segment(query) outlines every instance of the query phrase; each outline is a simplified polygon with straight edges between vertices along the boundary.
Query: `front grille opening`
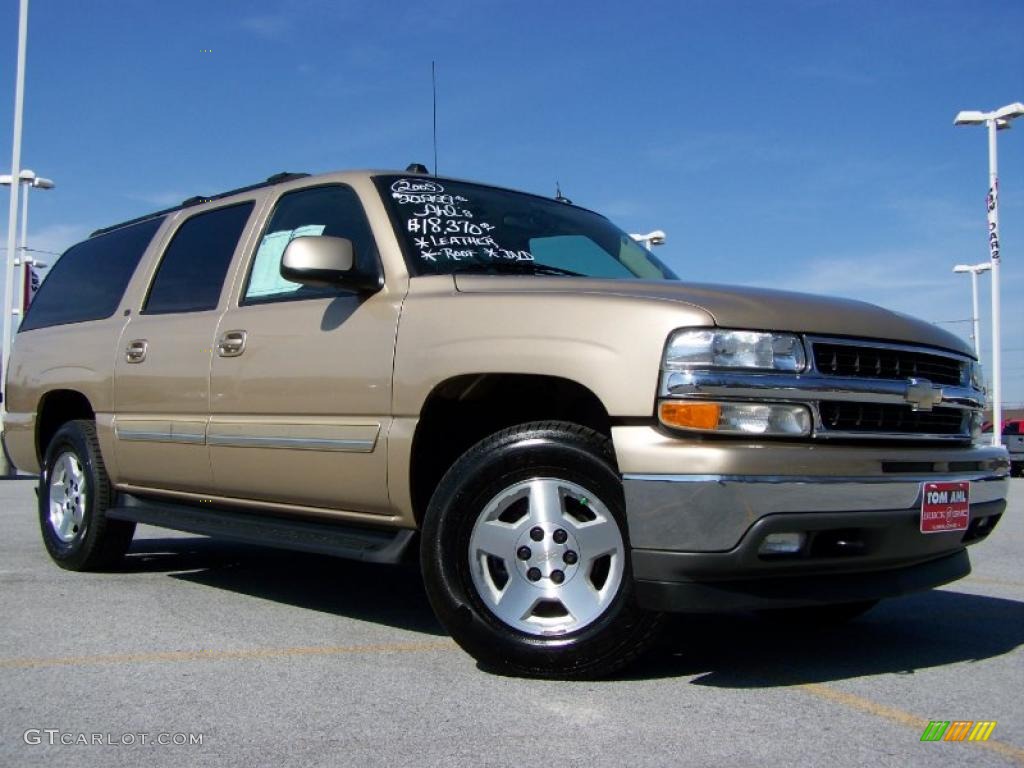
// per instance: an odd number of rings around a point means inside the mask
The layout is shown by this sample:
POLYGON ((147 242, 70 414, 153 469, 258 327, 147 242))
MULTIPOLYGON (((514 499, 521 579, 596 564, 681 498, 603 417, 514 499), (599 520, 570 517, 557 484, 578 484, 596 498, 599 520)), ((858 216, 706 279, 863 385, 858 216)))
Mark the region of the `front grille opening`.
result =
POLYGON ((853 402, 837 402, 829 401, 820 403, 821 422, 825 430, 837 432, 951 436, 961 435, 967 437, 964 427, 964 411, 951 408, 937 408, 931 411, 914 411, 910 406, 853 402))
POLYGON ((962 541, 965 544, 983 539, 989 535, 995 527, 1001 518, 1001 514, 996 514, 972 519, 967 529, 964 534, 962 541))
POLYGON ((895 474, 963 473, 976 473, 990 470, 989 462, 973 461, 931 462, 903 462, 883 461, 881 465, 883 473, 895 474))
POLYGON ((949 472, 981 472, 986 470, 986 466, 983 462, 971 461, 954 461, 948 463, 949 472))
POLYGON ((899 380, 911 378, 923 378, 939 384, 960 385, 964 382, 964 361, 943 355, 917 351, 886 348, 861 345, 813 342, 813 354, 816 367, 820 374, 859 378, 869 378, 899 380))
POLYGON ((884 473, 897 474, 928 474, 935 472, 935 464, 932 462, 882 462, 882 470, 884 473))
POLYGON ((860 529, 838 529, 834 530, 822 531, 815 534, 810 544, 810 558, 840 558, 857 557, 867 554, 868 547, 864 531, 860 529))

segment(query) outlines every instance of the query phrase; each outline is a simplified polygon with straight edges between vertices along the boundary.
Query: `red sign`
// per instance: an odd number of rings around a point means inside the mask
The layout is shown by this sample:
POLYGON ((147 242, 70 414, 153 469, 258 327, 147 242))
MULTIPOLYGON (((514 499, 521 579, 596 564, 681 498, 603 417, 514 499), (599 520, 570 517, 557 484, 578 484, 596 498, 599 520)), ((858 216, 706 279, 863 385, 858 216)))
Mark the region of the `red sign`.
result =
POLYGON ((923 484, 920 530, 924 533, 931 533, 953 531, 962 531, 967 529, 970 517, 969 500, 970 482, 931 482, 923 484))

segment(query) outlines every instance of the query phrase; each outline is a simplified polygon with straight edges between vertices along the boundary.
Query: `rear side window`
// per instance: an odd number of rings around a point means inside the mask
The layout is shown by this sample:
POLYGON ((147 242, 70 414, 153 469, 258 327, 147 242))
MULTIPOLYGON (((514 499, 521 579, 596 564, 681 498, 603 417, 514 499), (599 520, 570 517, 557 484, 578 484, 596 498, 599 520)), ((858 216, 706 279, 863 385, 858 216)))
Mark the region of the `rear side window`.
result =
POLYGON ((33 300, 20 328, 25 331, 57 325, 104 319, 113 315, 143 254, 163 222, 163 218, 155 218, 93 237, 72 247, 58 259, 44 280, 33 300))
POLYGON ((225 277, 238 241, 254 207, 252 201, 196 215, 188 219, 180 226, 164 253, 143 309, 143 314, 160 314, 209 310, 217 307, 225 277))

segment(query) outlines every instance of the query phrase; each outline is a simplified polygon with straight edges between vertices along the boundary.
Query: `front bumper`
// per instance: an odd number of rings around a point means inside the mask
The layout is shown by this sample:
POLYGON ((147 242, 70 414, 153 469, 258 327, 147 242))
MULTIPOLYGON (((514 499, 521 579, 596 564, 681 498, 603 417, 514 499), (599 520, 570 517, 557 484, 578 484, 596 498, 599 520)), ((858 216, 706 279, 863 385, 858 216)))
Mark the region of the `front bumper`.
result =
MULTIPOLYGON (((927 589, 962 577, 971 571, 965 547, 989 535, 1003 513, 1009 481, 1005 459, 987 449, 963 449, 932 459, 932 467, 945 470, 918 475, 896 471, 884 472, 875 448, 876 473, 841 477, 824 474, 651 474, 627 471, 623 478, 637 597, 649 609, 700 612, 790 607, 881 598, 927 589), (945 481, 970 481, 971 518, 968 531, 922 534, 919 529, 922 483, 945 481), (761 544, 770 533, 803 532, 806 540, 799 553, 781 556, 760 554, 761 544)), ((772 449, 735 446, 736 452, 755 451, 760 463, 772 449)), ((890 463, 889 470, 907 469, 890 463)))

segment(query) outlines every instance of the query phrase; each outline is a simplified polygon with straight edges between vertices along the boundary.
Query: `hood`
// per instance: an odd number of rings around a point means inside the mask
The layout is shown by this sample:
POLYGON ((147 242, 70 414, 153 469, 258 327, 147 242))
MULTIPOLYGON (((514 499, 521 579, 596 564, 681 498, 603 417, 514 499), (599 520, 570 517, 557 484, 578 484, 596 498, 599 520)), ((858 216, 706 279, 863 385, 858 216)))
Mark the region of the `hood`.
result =
POLYGON ((973 357, 973 349, 963 339, 930 323, 865 302, 841 298, 749 287, 665 281, 643 281, 531 276, 459 275, 454 276, 457 290, 464 293, 530 293, 545 292, 572 295, 610 296, 676 302, 706 311, 719 327, 755 330, 768 330, 875 339, 901 343, 923 344, 967 355, 973 357))

